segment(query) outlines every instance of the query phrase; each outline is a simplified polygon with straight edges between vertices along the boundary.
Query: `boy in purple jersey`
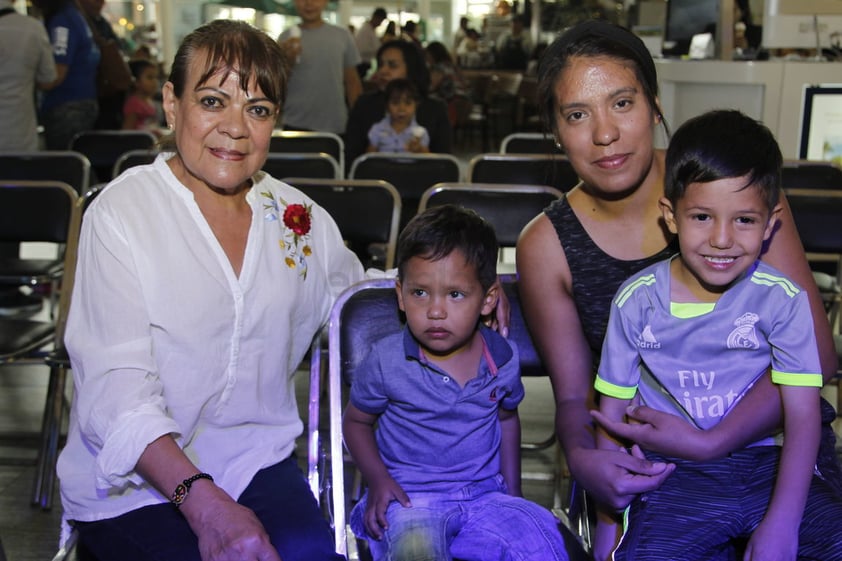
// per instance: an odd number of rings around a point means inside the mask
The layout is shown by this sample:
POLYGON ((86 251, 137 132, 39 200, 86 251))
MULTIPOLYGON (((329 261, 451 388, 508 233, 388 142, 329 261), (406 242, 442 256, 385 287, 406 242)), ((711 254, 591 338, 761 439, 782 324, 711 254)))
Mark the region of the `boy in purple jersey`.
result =
MULTIPOLYGON (((842 514, 842 502, 814 471, 820 429, 819 398, 822 376, 806 293, 776 270, 758 260, 764 244, 773 233, 779 211, 781 152, 769 129, 735 110, 709 112, 685 123, 672 138, 666 156, 665 195, 660 202, 667 228, 679 238, 680 254, 642 270, 623 284, 614 299, 595 387, 601 394, 597 421, 621 420, 633 398, 664 411, 681 414, 702 431, 718 423, 751 385, 771 368, 772 379, 780 388, 784 412, 784 442, 782 448, 769 438, 713 462, 696 462, 646 453, 650 460, 674 463, 676 469, 660 488, 637 498, 630 506, 625 532, 613 560, 734 560, 737 544, 746 543, 743 560, 842 559, 842 530, 836 522, 842 514)), ((623 445, 600 429, 597 445, 608 450, 623 445)))

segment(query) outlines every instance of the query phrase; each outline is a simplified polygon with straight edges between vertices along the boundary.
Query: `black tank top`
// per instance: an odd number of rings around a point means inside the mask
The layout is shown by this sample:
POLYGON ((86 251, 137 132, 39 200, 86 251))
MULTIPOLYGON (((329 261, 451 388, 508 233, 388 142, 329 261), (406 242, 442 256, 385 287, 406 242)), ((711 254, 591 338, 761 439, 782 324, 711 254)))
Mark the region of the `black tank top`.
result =
POLYGON ((607 254, 594 243, 572 210, 565 195, 545 209, 545 213, 554 227, 565 254, 572 278, 573 297, 587 342, 592 351, 595 366, 598 362, 610 312, 610 303, 622 283, 633 274, 656 262, 667 258, 677 252, 677 243, 673 242, 653 256, 636 260, 626 261, 617 259, 607 254))

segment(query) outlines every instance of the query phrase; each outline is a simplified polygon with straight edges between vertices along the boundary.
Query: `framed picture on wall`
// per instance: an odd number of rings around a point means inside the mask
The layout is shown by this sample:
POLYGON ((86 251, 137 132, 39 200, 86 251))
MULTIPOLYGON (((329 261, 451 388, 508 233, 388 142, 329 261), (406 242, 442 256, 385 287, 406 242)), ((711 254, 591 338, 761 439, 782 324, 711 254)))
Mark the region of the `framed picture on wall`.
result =
POLYGON ((831 161, 842 166, 842 84, 805 85, 802 100, 802 115, 800 125, 800 134, 799 159, 831 161))

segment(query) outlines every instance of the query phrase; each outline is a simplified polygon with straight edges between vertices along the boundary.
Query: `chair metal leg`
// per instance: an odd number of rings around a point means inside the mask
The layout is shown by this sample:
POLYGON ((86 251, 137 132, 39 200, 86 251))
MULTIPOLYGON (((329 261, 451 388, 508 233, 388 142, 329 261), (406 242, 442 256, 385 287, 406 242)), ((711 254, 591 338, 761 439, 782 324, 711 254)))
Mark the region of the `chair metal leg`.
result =
POLYGON ((67 369, 62 366, 51 366, 41 430, 41 440, 36 469, 36 474, 32 499, 32 503, 46 510, 51 509, 53 493, 56 479, 55 469, 58 453, 62 422, 64 411, 64 397, 67 369))

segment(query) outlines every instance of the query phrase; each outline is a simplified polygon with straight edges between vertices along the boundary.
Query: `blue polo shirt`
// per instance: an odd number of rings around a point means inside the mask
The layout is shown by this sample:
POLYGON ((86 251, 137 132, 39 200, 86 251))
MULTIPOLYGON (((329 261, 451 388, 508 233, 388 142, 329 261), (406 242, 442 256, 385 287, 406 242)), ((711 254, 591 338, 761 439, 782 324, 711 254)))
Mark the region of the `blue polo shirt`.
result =
POLYGON ((360 411, 379 416, 376 439, 381 456, 390 474, 405 491, 453 492, 472 482, 484 480, 500 473, 501 426, 498 417, 498 408, 514 410, 524 397, 524 389, 520 376, 517 350, 509 342, 494 331, 481 325, 480 331, 488 351, 480 362, 477 376, 462 387, 444 371, 424 360, 417 343, 407 328, 376 343, 358 370, 359 374, 352 384, 350 400, 360 411))

